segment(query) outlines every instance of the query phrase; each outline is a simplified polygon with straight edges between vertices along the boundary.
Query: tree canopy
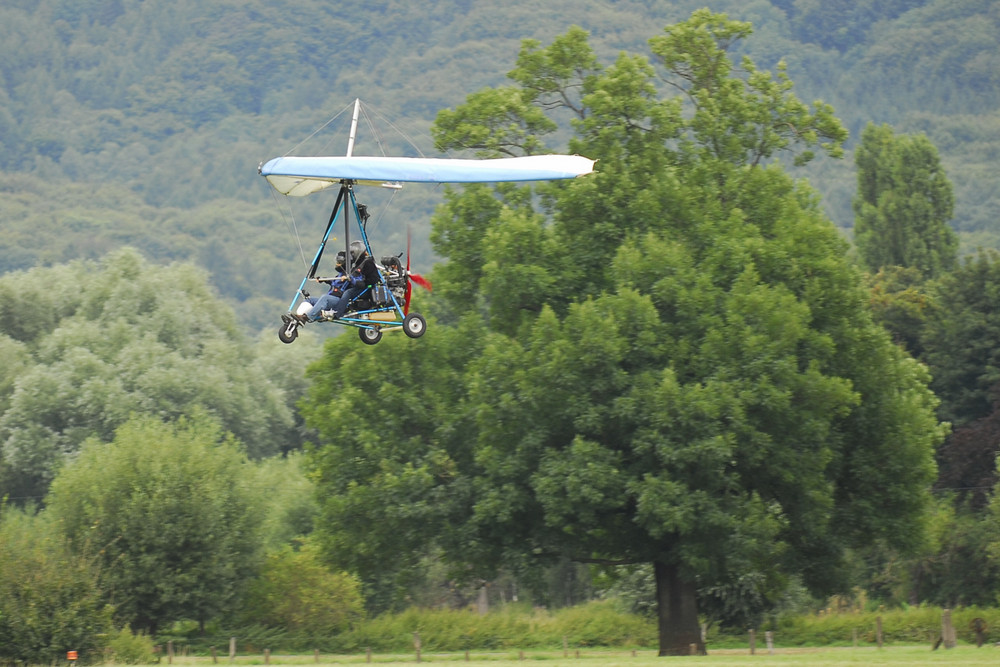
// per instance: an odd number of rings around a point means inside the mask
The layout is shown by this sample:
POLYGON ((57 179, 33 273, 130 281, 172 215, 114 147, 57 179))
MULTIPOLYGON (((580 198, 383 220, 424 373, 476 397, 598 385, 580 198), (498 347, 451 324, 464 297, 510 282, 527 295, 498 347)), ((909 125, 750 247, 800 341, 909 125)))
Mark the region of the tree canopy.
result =
POLYGON ((129 421, 118 428, 111 443, 89 440, 74 461, 65 466, 53 482, 48 508, 76 552, 98 562, 103 592, 113 600, 118 621, 152 633, 167 622, 189 618, 202 622, 233 611, 258 563, 260 526, 263 504, 245 455, 231 437, 224 437, 217 425, 203 417, 166 424, 151 416, 129 421))
POLYGON ((838 589, 845 550, 879 539, 897 548, 914 547, 933 470, 932 450, 941 437, 925 370, 891 342, 865 309, 866 287, 846 259, 846 244, 820 210, 814 191, 789 176, 775 158, 787 152, 797 164, 810 161, 813 148, 837 156, 846 134, 827 104, 801 104, 782 68, 776 77, 729 53, 751 27, 705 10, 649 39, 653 59, 623 53, 610 65, 598 67, 584 31, 572 30, 548 47, 526 41, 496 115, 483 117, 485 90, 441 118, 435 134, 440 148, 536 151, 554 125, 537 121, 538 113, 569 116, 575 132, 568 151, 602 157, 594 176, 539 188, 498 187, 495 200, 481 187, 451 194, 434 219, 436 241, 446 261, 435 277, 447 299, 435 328, 442 344, 411 346, 404 360, 393 342, 380 354, 331 345, 313 371, 316 383, 305 406, 307 420, 324 436, 312 459, 320 474, 324 534, 331 554, 368 570, 434 543, 460 571, 477 576, 559 555, 594 564, 653 563, 658 587, 662 654, 684 652, 699 640, 696 591, 750 581, 764 598, 790 573, 799 573, 818 592, 838 589), (390 377, 358 372, 380 361, 396 371, 390 377), (337 378, 365 377, 345 388, 337 378))
MULTIPOLYGON (((437 111, 461 104, 469 91, 503 84, 504 71, 522 39, 551 42, 574 21, 590 32, 591 49, 606 63, 619 53, 643 50, 649 25, 680 20, 705 4, 702 0, 651 3, 644 0, 575 0, 523 1, 445 0, 417 9, 402 0, 371 3, 364 12, 343 12, 323 0, 299 0, 295 12, 262 0, 155 3, 117 1, 40 0, 6 3, 0 10, 0 213, 5 232, 0 239, 0 271, 25 270, 84 258, 96 260, 124 245, 138 247, 151 262, 194 261, 211 273, 213 282, 238 308, 238 320, 252 332, 271 325, 303 272, 287 213, 276 209, 255 169, 259 162, 291 150, 343 152, 346 126, 324 123, 358 96, 380 111, 378 142, 361 143, 358 154, 410 154, 433 149, 425 137, 437 111), (315 143, 300 143, 321 127, 315 143)), ((994 158, 1000 138, 996 71, 998 20, 991 0, 796 1, 782 0, 716 0, 711 7, 755 24, 756 37, 736 45, 762 69, 775 70, 783 57, 804 101, 821 98, 835 104, 853 139, 844 146, 850 152, 870 119, 892 124, 900 133, 927 135, 956 186, 954 225, 965 249, 1000 246, 995 223, 994 158)), ((820 161, 803 171, 823 195, 823 205, 839 227, 850 229, 856 175, 851 164, 820 161)), ((409 187, 392 210, 413 226, 415 265, 429 266, 436 258, 427 238, 437 192, 409 187)), ((384 226, 375 236, 395 253, 405 247, 401 227, 384 226)), ((538 72, 540 94, 562 74, 538 72)), ((296 223, 325 216, 320 204, 296 223)), ((317 227, 302 225, 305 236, 317 227)))
POLYGON ((58 466, 90 436, 110 440, 116 428, 136 413, 169 420, 201 409, 215 416, 257 458, 297 447, 299 434, 293 427, 291 407, 280 387, 251 362, 255 352, 238 328, 233 312, 206 284, 205 274, 188 263, 156 268, 134 250, 124 249, 108 256, 100 263, 86 261, 0 276, 2 323, 0 327, 0 346, 4 347, 5 380, 0 391, 0 493, 16 498, 42 497, 58 466))
POLYGON ((891 127, 884 125, 876 127, 870 124, 865 130, 855 156, 858 173, 858 191, 854 201, 855 219, 855 242, 861 257, 872 272, 888 267, 897 266, 917 269, 925 278, 937 277, 956 266, 959 239, 949 225, 952 217, 954 198, 951 183, 945 174, 936 149, 925 136, 896 136, 891 127))

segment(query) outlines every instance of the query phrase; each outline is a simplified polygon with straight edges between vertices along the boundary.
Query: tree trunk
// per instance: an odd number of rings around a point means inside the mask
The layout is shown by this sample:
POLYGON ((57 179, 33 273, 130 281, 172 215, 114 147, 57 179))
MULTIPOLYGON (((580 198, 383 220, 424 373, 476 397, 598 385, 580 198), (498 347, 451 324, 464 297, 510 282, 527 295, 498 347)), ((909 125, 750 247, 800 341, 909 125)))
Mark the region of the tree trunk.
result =
POLYGON ((696 589, 694 583, 681 579, 677 566, 656 562, 654 566, 658 612, 659 644, 659 656, 691 655, 691 645, 696 645, 697 654, 702 655, 706 653, 700 630, 697 612, 696 589))

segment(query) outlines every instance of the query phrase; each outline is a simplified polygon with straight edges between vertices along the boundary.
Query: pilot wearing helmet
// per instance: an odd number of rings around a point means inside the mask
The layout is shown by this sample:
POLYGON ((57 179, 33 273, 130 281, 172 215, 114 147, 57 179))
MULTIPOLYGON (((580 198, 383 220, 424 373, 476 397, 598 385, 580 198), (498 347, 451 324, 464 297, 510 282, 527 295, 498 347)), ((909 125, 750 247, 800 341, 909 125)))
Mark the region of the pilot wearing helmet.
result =
POLYGON ((347 288, 334 307, 333 319, 341 318, 346 312, 351 301, 364 292, 368 288, 373 287, 382 281, 374 260, 368 253, 364 243, 360 240, 351 242, 349 249, 352 262, 352 269, 347 278, 347 288))

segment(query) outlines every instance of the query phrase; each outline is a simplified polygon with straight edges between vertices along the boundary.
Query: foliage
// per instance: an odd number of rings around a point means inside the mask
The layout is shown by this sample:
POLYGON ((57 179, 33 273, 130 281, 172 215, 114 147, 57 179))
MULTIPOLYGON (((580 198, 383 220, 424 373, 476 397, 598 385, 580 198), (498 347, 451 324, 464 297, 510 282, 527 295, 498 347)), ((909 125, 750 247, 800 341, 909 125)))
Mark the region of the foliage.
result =
POLYGON ((944 496, 938 503, 938 509, 929 525, 931 552, 916 564, 913 579, 913 597, 921 602, 947 607, 968 606, 989 606, 996 602, 996 592, 1000 587, 1000 564, 990 558, 989 549, 996 532, 992 527, 994 519, 989 514, 975 511, 966 506, 953 507, 951 496, 944 496))
POLYGON ((72 553, 56 529, 42 516, 8 507, 0 502, 0 661, 29 664, 49 664, 61 661, 68 646, 77 650, 83 663, 99 662, 105 636, 111 629, 112 607, 108 605, 98 584, 98 570, 88 557, 72 553))
MULTIPOLYGON (((834 590, 846 582, 840 570, 846 548, 868 544, 873 533, 900 550, 918 546, 927 486, 933 476, 932 448, 942 437, 924 369, 898 349, 864 311, 865 289, 845 258, 845 245, 818 209, 814 193, 772 161, 782 151, 805 163, 815 148, 836 156, 846 135, 827 105, 799 103, 782 71, 775 79, 745 58, 737 70, 727 51, 750 27, 703 10, 649 41, 661 71, 642 57, 622 53, 611 67, 595 68, 583 32, 573 31, 543 50, 528 42, 511 76, 521 85, 520 105, 496 110, 522 130, 538 108, 575 114, 570 152, 602 156, 595 176, 538 188, 538 200, 525 188, 498 187, 496 204, 478 187, 451 198, 435 218, 436 236, 457 254, 434 279, 458 297, 433 342, 411 347, 403 361, 394 347, 378 350, 396 376, 377 377, 373 352, 331 345, 311 373, 316 380, 303 411, 324 440, 311 459, 320 476, 323 545, 332 558, 363 573, 400 566, 399 555, 440 547, 462 577, 488 579, 502 567, 513 571, 563 556, 583 562, 614 564, 653 562, 660 593, 661 651, 684 651, 699 638, 693 590, 751 585, 747 599, 759 608, 780 595, 787 575, 798 572, 815 591, 834 590), (679 97, 659 96, 656 73, 666 78, 679 97), (336 418, 368 403, 348 426, 336 418), (472 300, 459 293, 471 284, 479 287, 472 300), (682 607, 686 615, 671 619, 666 610, 682 607)), ((443 116, 439 148, 478 148, 479 134, 459 129, 482 121, 478 96, 443 116)), ((510 134, 529 153, 542 140, 510 134)))
POLYGON ((253 484, 267 500, 263 515, 259 520, 262 543, 266 551, 275 551, 312 532, 314 519, 318 511, 318 504, 315 495, 315 486, 303 469, 304 462, 301 453, 293 452, 284 457, 275 457, 260 461, 255 469, 255 480, 253 484))
POLYGON ((1000 380, 1000 332, 995 306, 1000 290, 1000 262, 995 252, 981 252, 967 259, 963 264, 935 285, 934 295, 940 305, 928 322, 923 336, 924 358, 934 377, 932 386, 942 400, 941 415, 958 426, 989 415, 997 398, 994 388, 1000 380))
POLYGON ((890 127, 869 124, 862 135, 862 141, 854 155, 858 171, 858 194, 854 201, 855 219, 855 241, 860 255, 872 272, 891 266, 915 268, 926 278, 934 278, 953 268, 956 262, 958 239, 948 224, 952 217, 954 200, 952 187, 943 170, 936 149, 925 136, 896 136, 890 127))
POLYGON ((323 358, 308 371, 312 382, 301 409, 306 421, 316 430, 325 446, 309 450, 309 465, 315 473, 320 502, 320 518, 316 529, 326 556, 336 567, 358 573, 366 587, 365 598, 375 613, 405 607, 404 590, 418 577, 420 560, 434 552, 425 539, 439 528, 448 532, 449 517, 461 510, 433 489, 434 481, 455 478, 455 456, 467 459, 471 454, 469 435, 473 417, 465 408, 460 370, 480 348, 483 335, 482 326, 471 317, 464 326, 435 329, 437 335, 424 337, 418 347, 404 337, 388 337, 376 347, 360 346, 349 337, 334 338, 326 345, 323 358), (377 448, 380 444, 400 452, 399 458, 382 461, 377 448), (398 508, 396 516, 385 516, 384 507, 398 508), (426 441, 438 443, 425 451, 426 441))
POLYGON ((134 628, 152 633, 168 621, 189 618, 202 622, 234 611, 248 579, 257 569, 259 524, 262 500, 247 459, 231 436, 224 436, 217 423, 202 415, 168 424, 151 417, 134 418, 118 428, 111 443, 89 439, 76 459, 62 469, 51 487, 48 510, 77 553, 95 559, 101 568, 101 590, 115 601, 115 617, 134 628))
POLYGON ((989 415, 956 427, 938 451, 939 472, 935 487, 949 493, 959 502, 968 505, 973 509, 980 510, 988 503, 997 480, 997 473, 995 464, 1000 447, 1000 410, 995 408, 989 415))
MULTIPOLYGON (((605 58, 642 48, 650 25, 680 20, 705 3, 701 0, 655 3, 644 0, 550 0, 544 4, 514 0, 501 5, 480 0, 450 0, 419 8, 400 0, 386 0, 348 16, 320 0, 301 0, 293 12, 263 0, 159 3, 42 0, 6 3, 0 10, 0 210, 5 232, 0 242, 0 271, 22 270, 82 258, 96 259, 125 244, 139 248, 155 262, 188 261, 200 264, 236 308, 242 325, 255 332, 270 325, 302 271, 288 219, 275 211, 254 168, 261 160, 289 151, 357 95, 374 104, 400 133, 381 132, 384 148, 393 155, 414 150, 403 137, 425 137, 436 112, 460 105, 470 90, 499 85, 522 38, 537 44, 559 38, 572 21, 590 32, 595 53, 605 58)), ((770 1, 716 0, 713 9, 756 25, 760 35, 735 47, 772 71, 784 57, 805 98, 834 101, 855 137, 872 118, 892 124, 902 132, 926 134, 938 147, 956 185, 955 227, 963 231, 964 247, 1000 243, 994 224, 996 198, 992 186, 997 145, 997 18, 991 0, 770 1)), ((849 167, 818 165, 808 172, 839 227, 850 229, 854 174, 849 167)), ((426 240, 432 196, 403 209, 415 229, 414 252, 429 265, 433 254, 426 240)), ((541 61, 525 64, 543 93, 566 72, 541 61)), ((346 136, 341 126, 308 148, 341 152, 346 136)), ((506 88, 491 100, 504 103, 519 90, 506 88)), ((373 142, 362 149, 371 154, 383 148, 373 142)))
POLYGON ((921 342, 924 326, 936 307, 936 302, 929 292, 925 279, 917 268, 892 265, 880 268, 874 275, 869 274, 870 299, 869 304, 873 318, 890 332, 895 342, 900 345, 916 358, 921 358, 923 351, 921 342))
POLYGON ((247 619, 268 627, 284 628, 293 633, 304 633, 314 636, 330 635, 345 632, 363 618, 364 613, 359 581, 345 573, 332 572, 321 561, 318 550, 308 541, 296 550, 287 546, 267 557, 259 575, 251 585, 245 606, 247 619))
POLYGON ((564 639, 572 647, 643 647, 655 644, 655 627, 639 615, 623 613, 613 601, 601 601, 553 611, 538 608, 530 610, 520 605, 509 605, 482 616, 471 610, 446 610, 410 609, 400 613, 382 615, 366 621, 341 637, 344 651, 358 651, 368 647, 376 651, 412 651, 415 632, 419 632, 422 651, 492 650, 516 648, 562 648, 564 639))
MULTIPOLYGON (((855 630, 860 645, 872 645, 876 643, 876 619, 881 617, 884 642, 888 644, 921 644, 930 647, 941 634, 942 608, 926 605, 904 608, 869 610, 860 612, 838 613, 829 609, 817 614, 785 616, 761 628, 774 630, 777 644, 784 646, 848 646, 852 644, 855 630)), ((960 642, 975 643, 975 635, 971 625, 974 618, 982 618, 991 634, 1000 626, 1000 613, 997 609, 971 606, 952 609, 952 622, 960 642)))
POLYGON ((112 661, 117 664, 139 665, 150 664, 155 661, 154 646, 151 638, 147 635, 140 633, 133 633, 127 625, 108 641, 108 647, 112 661))
POLYGON ((0 278, 0 344, 11 353, 3 362, 15 375, 0 387, 0 487, 10 497, 41 497, 59 466, 89 436, 110 440, 115 430, 135 412, 171 419, 200 410, 211 413, 244 444, 250 455, 261 457, 297 447, 299 440, 292 427, 290 400, 253 362, 253 350, 241 337, 232 312, 206 284, 203 272, 188 264, 153 267, 135 251, 125 249, 107 256, 101 263, 82 262, 7 274, 0 278))

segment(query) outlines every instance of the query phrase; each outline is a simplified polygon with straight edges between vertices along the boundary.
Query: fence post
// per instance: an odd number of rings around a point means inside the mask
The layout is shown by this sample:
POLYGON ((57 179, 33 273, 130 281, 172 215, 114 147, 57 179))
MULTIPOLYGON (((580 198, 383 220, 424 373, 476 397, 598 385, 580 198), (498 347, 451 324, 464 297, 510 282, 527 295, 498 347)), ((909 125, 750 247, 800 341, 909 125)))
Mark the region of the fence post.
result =
POLYGON ((755 656, 756 642, 756 636, 755 629, 752 627, 749 631, 749 636, 750 654, 755 656))
POLYGON ((773 631, 765 631, 765 638, 768 651, 769 655, 774 653, 773 637, 773 631))
POLYGON ((266 665, 270 665, 270 649, 266 648, 264 650, 264 664, 266 665))
POLYGON ((234 660, 236 655, 236 638, 231 636, 229 646, 229 660, 231 664, 234 660))
POLYGON ((210 650, 213 664, 217 664, 218 663, 216 647, 211 645, 210 650))
POLYGON ((372 651, 370 647, 366 647, 366 663, 371 663, 372 651))
POLYGON ((877 615, 876 620, 876 635, 877 645, 878 649, 881 649, 883 645, 883 638, 882 617, 877 615))
POLYGON ((173 641, 169 640, 167 643, 167 650, 168 664, 172 664, 174 655, 173 641))
POLYGON ((421 662, 421 643, 419 634, 419 630, 414 633, 414 645, 416 653, 416 662, 419 663, 421 662))
POLYGON ((566 658, 568 657, 568 641, 566 636, 565 635, 562 637, 563 647, 563 657, 566 658))
POLYGON ((318 664, 320 661, 320 654, 318 649, 314 649, 314 662, 318 664))
POLYGON ((951 613, 950 609, 944 609, 942 612, 942 636, 944 645, 946 649, 954 648, 956 644, 956 633, 952 624, 951 613))

